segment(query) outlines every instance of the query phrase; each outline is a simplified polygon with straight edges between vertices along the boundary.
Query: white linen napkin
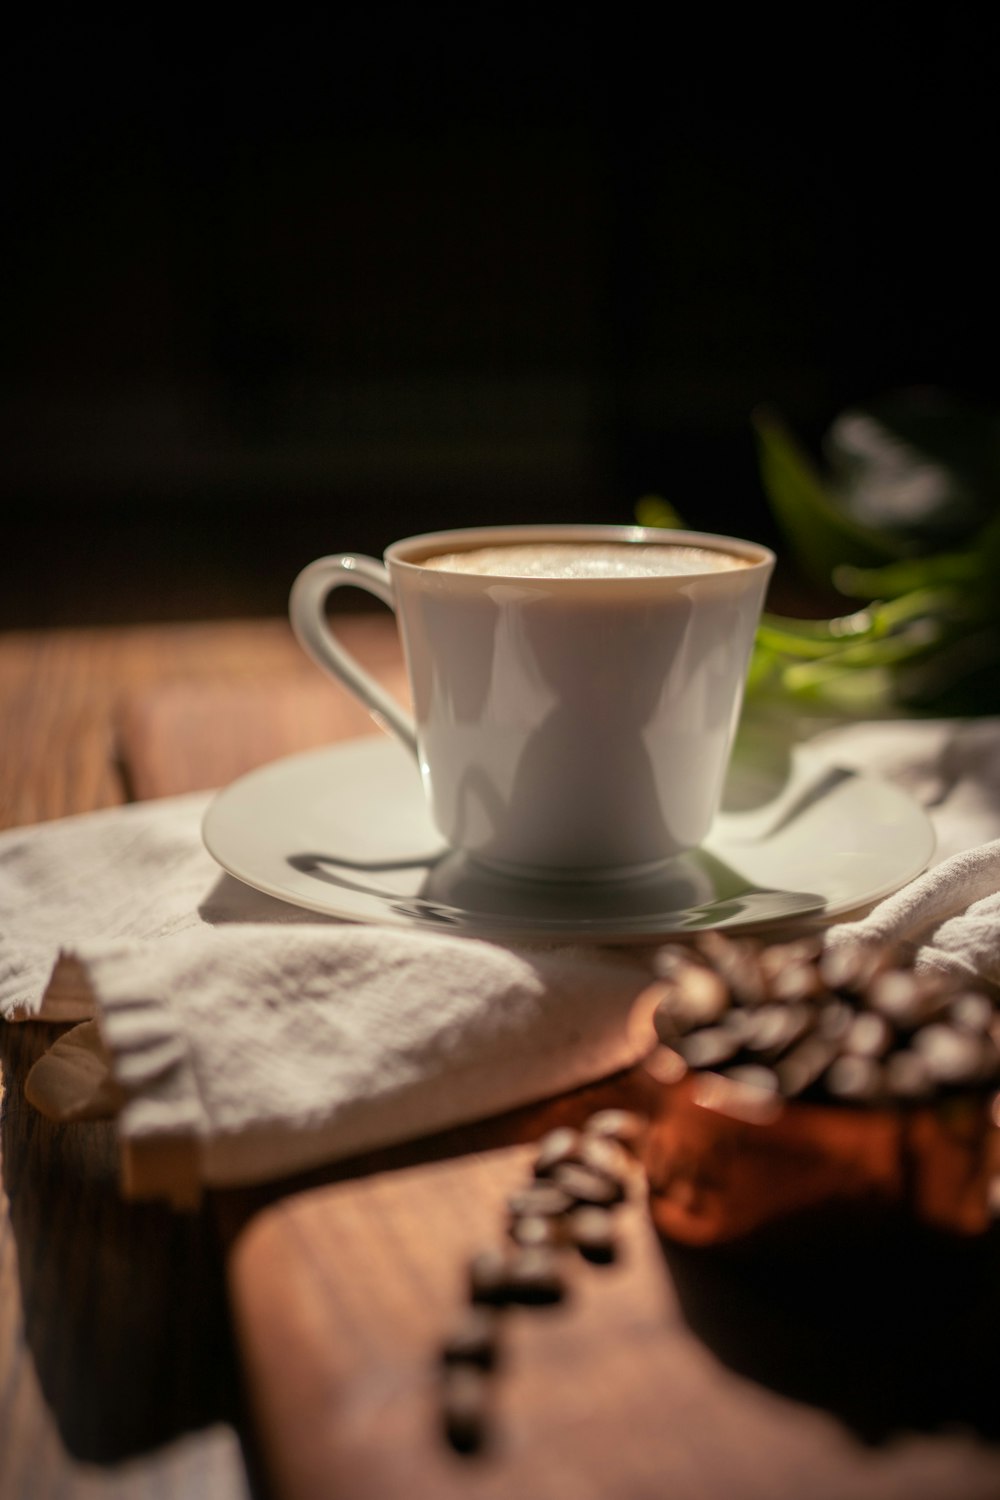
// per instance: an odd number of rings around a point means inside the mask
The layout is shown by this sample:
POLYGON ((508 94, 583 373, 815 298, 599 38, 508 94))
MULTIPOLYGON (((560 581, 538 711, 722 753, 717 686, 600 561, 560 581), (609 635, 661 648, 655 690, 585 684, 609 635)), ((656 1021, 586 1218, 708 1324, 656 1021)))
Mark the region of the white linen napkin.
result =
MULTIPOLYGON (((109 1063, 113 1076, 97 1103, 117 1107, 127 1192, 164 1192, 178 1203, 192 1201, 200 1187, 261 1181, 489 1115, 602 1077, 639 1060, 649 1040, 627 1025, 634 1001, 650 979, 648 951, 517 946, 418 931, 346 925, 268 898, 224 875, 202 846, 199 825, 209 797, 198 795, 141 804, 0 834, 0 1014, 8 1019, 98 1022, 55 1044, 80 1079, 109 1063)), ((920 962, 950 965, 995 981, 1000 976, 999 877, 994 840, 1000 839, 1000 720, 865 723, 810 730, 813 743, 840 766, 865 769, 897 780, 927 807, 939 840, 934 870, 857 923, 830 929, 829 940, 903 938, 915 944, 920 962)), ((43 1059, 35 1094, 46 1094, 43 1059)))
POLYGON ((895 944, 910 952, 917 970, 928 972, 941 972, 959 980, 985 982, 1000 988, 1000 838, 978 848, 957 854, 933 868, 879 905, 866 919, 832 927, 826 938, 826 947, 859 946, 877 948, 895 944))
POLYGON ((834 755, 840 764, 873 769, 908 789, 927 810, 936 830, 937 846, 931 868, 859 920, 832 925, 824 938, 828 947, 898 945, 911 956, 918 971, 943 972, 959 980, 984 983, 1000 989, 1000 719, 954 721, 899 721, 857 724, 818 735, 812 744, 834 755))
MULTIPOLYGON (((141 1195, 144 1177, 179 1203, 193 1199, 197 1182, 215 1186, 257 1182, 492 1114, 581 1085, 634 1063, 647 1045, 627 1027, 633 1001, 650 980, 649 966, 637 952, 572 947, 517 947, 416 931, 342 924, 269 898, 224 875, 202 846, 200 826, 208 795, 158 800, 0 835, 0 1014, 9 1019, 79 1021, 95 1015, 117 1090, 100 1097, 120 1104, 118 1130, 127 1149, 126 1185, 141 1195), (157 1144, 173 1149, 166 1171, 147 1151, 157 1144)), ((93 1027, 73 1046, 52 1049, 58 1067, 100 1069, 93 1027)), ((50 1102, 51 1067, 33 1092, 50 1102)), ((71 1097, 67 1116, 87 1112, 71 1097)))

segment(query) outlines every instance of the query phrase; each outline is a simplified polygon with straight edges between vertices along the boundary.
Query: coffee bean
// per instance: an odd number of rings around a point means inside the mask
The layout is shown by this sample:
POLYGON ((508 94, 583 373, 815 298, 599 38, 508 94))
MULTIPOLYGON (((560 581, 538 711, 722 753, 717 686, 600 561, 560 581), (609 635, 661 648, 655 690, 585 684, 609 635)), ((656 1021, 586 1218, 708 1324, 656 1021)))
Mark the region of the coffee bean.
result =
POLYGON ((890 967, 896 955, 890 946, 874 947, 858 944, 850 944, 825 950, 819 960, 818 969, 820 977, 828 987, 842 994, 861 994, 879 973, 890 967))
POLYGON ((752 1007, 741 1005, 734 1005, 720 1020, 719 1024, 726 1032, 730 1034, 739 1048, 746 1046, 748 1039, 753 1032, 758 1012, 756 1007, 752 1007))
POLYGON ((763 947, 758 958, 759 969, 768 985, 786 969, 815 963, 821 953, 821 943, 818 937, 809 937, 782 944, 773 944, 763 947))
POLYGON ((729 991, 722 976, 710 969, 694 965, 689 965, 677 975, 668 994, 659 1004, 657 1011, 662 1012, 661 1019, 668 1017, 681 1035, 699 1026, 711 1025, 724 1014, 729 1004, 729 991))
POLYGON ((864 983, 864 974, 866 963, 866 956, 861 946, 837 946, 823 953, 819 962, 819 973, 824 983, 831 989, 842 992, 850 992, 864 983))
POLYGON ((760 968, 758 946, 752 941, 737 941, 719 932, 707 932, 698 936, 697 947, 724 981, 731 995, 740 1003, 755 1006, 766 998, 767 986, 760 968))
POLYGON ((972 991, 961 991, 951 997, 947 1005, 948 1019, 960 1029, 984 1034, 988 1032, 997 1013, 995 1005, 989 996, 982 992, 972 991))
POLYGON ((710 929, 696 934, 693 940, 693 949, 706 959, 713 967, 722 968, 728 955, 735 955, 738 950, 738 942, 722 931, 710 929))
POLYGON ((554 1129, 546 1134, 539 1143, 534 1162, 534 1174, 539 1177, 548 1177, 563 1162, 577 1160, 582 1140, 581 1132, 573 1127, 565 1126, 554 1129))
POLYGON ((983 1080, 988 1073, 988 1057, 984 1049, 984 1039, 974 1034, 939 1023, 925 1026, 914 1036, 913 1045, 925 1062, 931 1077, 941 1083, 952 1085, 969 1085, 983 1080))
POLYGON ((622 1183, 579 1163, 567 1162, 555 1169, 554 1181, 579 1203, 585 1203, 598 1206, 610 1206, 620 1201, 624 1195, 624 1188, 622 1183))
POLYGON ((535 1181, 510 1196, 507 1201, 507 1208, 513 1217, 541 1216, 546 1217, 558 1217, 565 1213, 570 1207, 573 1201, 568 1194, 551 1182, 543 1180, 535 1181))
POLYGON ((623 1186, 629 1178, 632 1164, 630 1158, 622 1146, 610 1139, 592 1136, 585 1130, 579 1156, 579 1163, 623 1186))
POLYGON ((643 1071, 652 1081, 669 1087, 681 1081, 688 1071, 687 1066, 679 1053, 669 1046, 659 1044, 643 1060, 643 1071))
POLYGON ((715 1069, 732 1060, 740 1049, 740 1040, 731 1030, 723 1026, 711 1026, 691 1033, 677 1040, 676 1049, 692 1069, 715 1069))
POLYGON ((884 1065, 884 1079, 887 1090, 894 1097, 902 1101, 915 1102, 929 1098, 934 1091, 934 1081, 926 1062, 918 1053, 908 1048, 890 1053, 884 1065))
POLYGON ((646 1134, 647 1126, 645 1119, 638 1113, 623 1109, 609 1108, 596 1112, 588 1118, 583 1129, 586 1136, 606 1137, 617 1141, 623 1146, 633 1152, 641 1148, 641 1144, 646 1134))
POLYGON ((507 1249, 499 1247, 488 1247, 472 1257, 468 1272, 470 1297, 473 1302, 495 1305, 501 1305, 507 1300, 512 1256, 507 1249))
POLYGON ((525 1248, 517 1253, 510 1263, 507 1287, 509 1300, 528 1305, 545 1305, 561 1301, 566 1293, 566 1284, 554 1253, 548 1248, 525 1248))
POLYGON ((449 1365, 444 1372, 441 1406, 445 1434, 451 1445, 459 1452, 468 1453, 479 1451, 487 1436, 491 1394, 488 1377, 480 1370, 467 1363, 449 1365))
POLYGON ((570 1235, 573 1243, 585 1258, 596 1263, 609 1263, 615 1259, 617 1252, 617 1243, 612 1215, 607 1210, 594 1206, 585 1206, 579 1208, 570 1215, 568 1222, 570 1235))
POLYGON ((662 944, 656 951, 652 960, 653 970, 657 977, 664 980, 674 980, 682 970, 698 962, 693 949, 677 943, 662 944))
POLYGON ((563 1242, 565 1235, 561 1217, 530 1215, 515 1216, 508 1227, 510 1235, 514 1242, 523 1247, 554 1247, 563 1242))
POLYGON ((814 1027, 817 1012, 811 1007, 799 1004, 769 1004, 760 1007, 753 1015, 752 1021, 744 1038, 744 1045, 767 1061, 774 1061, 806 1036, 814 1027))
POLYGON ((882 1069, 874 1059, 868 1056, 846 1055, 834 1060, 827 1071, 824 1081, 826 1089, 836 1098, 861 1103, 875 1102, 883 1092, 883 1080, 882 1069))
POLYGON ((790 1002, 811 1000, 825 992, 825 985, 817 970, 812 964, 801 962, 788 965, 770 979, 769 990, 772 999, 790 1002))
POLYGON ((781 1087, 781 1091, 786 1097, 793 1098, 805 1092, 818 1080, 837 1055, 837 1044, 814 1033, 776 1063, 775 1068, 781 1087))
POLYGON ((846 1052, 862 1057, 876 1058, 884 1057, 891 1048, 895 1039, 895 1033, 893 1028, 884 1016, 872 1011, 858 1013, 852 1020, 843 1041, 843 1045, 846 1052))
POLYGON ((871 1006, 899 1029, 913 1030, 928 1021, 945 1007, 946 992, 939 982, 919 976, 910 970, 891 969, 875 976, 868 989, 868 996, 871 1006))
POLYGON ((496 1313, 484 1306, 474 1305, 465 1309, 459 1321, 443 1342, 441 1349, 441 1358, 445 1364, 471 1364, 483 1369, 492 1369, 497 1365, 499 1345, 499 1326, 496 1313))
POLYGON ((725 1071, 725 1077, 735 1083, 771 1094, 778 1093, 780 1085, 778 1077, 774 1070, 763 1065, 750 1063, 730 1066, 725 1071))
POLYGON ((825 1040, 840 1042, 847 1035, 857 1013, 848 1002, 838 999, 831 999, 822 1003, 817 1017, 816 1028, 817 1034, 825 1040))

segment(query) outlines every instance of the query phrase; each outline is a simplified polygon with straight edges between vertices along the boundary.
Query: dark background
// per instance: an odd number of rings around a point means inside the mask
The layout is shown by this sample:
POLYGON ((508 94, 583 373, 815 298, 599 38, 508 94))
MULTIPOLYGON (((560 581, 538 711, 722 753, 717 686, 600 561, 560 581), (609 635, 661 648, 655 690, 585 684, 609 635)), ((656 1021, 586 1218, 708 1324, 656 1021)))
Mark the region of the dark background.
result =
POLYGON ((500 8, 370 6, 210 26, 162 18, 20 22, 5 47, 4 300, 0 420, 0 627, 282 612, 293 573, 315 554, 350 549, 378 552, 397 535, 455 525, 526 520, 631 521, 640 495, 662 493, 692 526, 776 540, 757 474, 750 416, 759 404, 774 406, 813 448, 837 411, 899 385, 932 384, 990 406, 997 401, 995 30, 965 31, 942 16, 897 27, 815 10, 801 23, 718 12, 663 12, 641 25, 623 8, 551 15, 500 8))

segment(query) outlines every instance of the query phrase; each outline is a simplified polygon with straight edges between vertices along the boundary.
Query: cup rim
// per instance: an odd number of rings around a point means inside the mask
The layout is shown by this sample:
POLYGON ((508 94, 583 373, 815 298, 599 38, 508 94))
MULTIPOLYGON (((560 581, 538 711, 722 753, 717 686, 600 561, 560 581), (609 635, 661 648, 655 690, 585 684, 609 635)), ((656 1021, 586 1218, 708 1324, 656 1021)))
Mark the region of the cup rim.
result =
POLYGON ((526 524, 466 527, 418 534, 392 542, 384 552, 385 564, 411 574, 476 585, 502 581, 572 587, 581 584, 649 585, 650 575, 638 574, 615 579, 513 578, 502 574, 454 572, 442 569, 424 570, 420 565, 426 558, 442 552, 469 551, 484 547, 549 541, 580 542, 604 541, 699 547, 704 550, 731 553, 745 560, 747 566, 733 572, 708 569, 684 574, 652 575, 659 582, 685 582, 705 578, 746 577, 762 569, 771 569, 777 560, 773 551, 761 543, 724 534, 629 524, 575 523, 534 523, 526 524))

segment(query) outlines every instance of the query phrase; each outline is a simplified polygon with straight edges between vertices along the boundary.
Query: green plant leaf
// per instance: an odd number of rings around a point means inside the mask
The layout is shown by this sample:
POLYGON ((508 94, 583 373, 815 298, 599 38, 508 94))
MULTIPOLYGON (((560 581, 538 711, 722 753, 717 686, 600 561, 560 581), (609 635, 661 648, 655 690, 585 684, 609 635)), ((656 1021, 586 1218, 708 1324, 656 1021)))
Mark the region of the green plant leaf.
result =
POLYGON ((684 529, 684 521, 675 508, 662 495, 651 493, 642 496, 636 503, 635 512, 637 523, 643 527, 678 529, 684 529))
POLYGON ((876 617, 868 610, 860 610, 850 615, 824 620, 801 620, 764 613, 761 618, 757 633, 757 644, 776 653, 807 659, 821 658, 842 649, 847 642, 870 638, 879 632, 876 617))
POLYGON ((873 568, 901 556, 904 547, 895 539, 863 526, 846 515, 814 466, 779 417, 764 409, 755 412, 752 419, 757 441, 761 479, 776 520, 803 571, 814 581, 828 587, 835 567, 844 564, 873 568))

